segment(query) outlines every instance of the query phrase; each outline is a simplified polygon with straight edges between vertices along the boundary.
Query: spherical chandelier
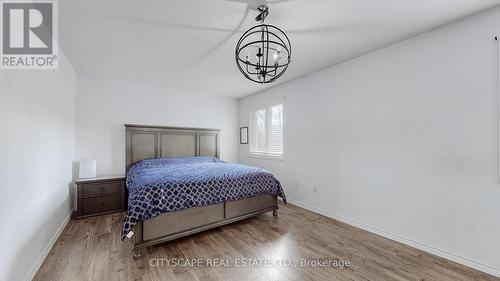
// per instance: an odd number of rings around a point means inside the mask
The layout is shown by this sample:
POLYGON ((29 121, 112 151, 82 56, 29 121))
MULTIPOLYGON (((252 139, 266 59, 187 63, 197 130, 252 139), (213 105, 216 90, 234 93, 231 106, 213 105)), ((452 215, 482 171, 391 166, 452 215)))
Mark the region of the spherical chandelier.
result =
POLYGON ((257 8, 261 13, 254 19, 260 23, 245 32, 239 40, 236 46, 235 57, 238 68, 245 77, 251 81, 264 84, 273 82, 282 75, 287 70, 291 57, 291 47, 290 42, 287 36, 282 30, 275 26, 263 23, 269 12, 268 5, 261 5, 257 8))

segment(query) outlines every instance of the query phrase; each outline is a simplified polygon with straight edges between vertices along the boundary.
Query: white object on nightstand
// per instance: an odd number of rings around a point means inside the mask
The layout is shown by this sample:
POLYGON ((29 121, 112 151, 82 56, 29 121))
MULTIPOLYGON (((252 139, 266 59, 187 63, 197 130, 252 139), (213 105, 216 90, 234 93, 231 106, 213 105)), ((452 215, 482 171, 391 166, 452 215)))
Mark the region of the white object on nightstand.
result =
POLYGON ((79 178, 93 178, 97 176, 96 173, 96 160, 80 160, 79 163, 79 178))

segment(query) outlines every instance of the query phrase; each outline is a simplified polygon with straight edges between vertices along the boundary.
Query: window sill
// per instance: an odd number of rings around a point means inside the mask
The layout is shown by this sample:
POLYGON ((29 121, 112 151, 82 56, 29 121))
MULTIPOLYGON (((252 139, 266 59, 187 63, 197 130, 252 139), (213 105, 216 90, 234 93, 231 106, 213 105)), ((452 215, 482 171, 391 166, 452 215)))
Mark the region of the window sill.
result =
POLYGON ((284 161, 284 156, 282 155, 264 154, 256 153, 249 153, 249 157, 251 158, 262 159, 275 160, 280 161, 284 161))

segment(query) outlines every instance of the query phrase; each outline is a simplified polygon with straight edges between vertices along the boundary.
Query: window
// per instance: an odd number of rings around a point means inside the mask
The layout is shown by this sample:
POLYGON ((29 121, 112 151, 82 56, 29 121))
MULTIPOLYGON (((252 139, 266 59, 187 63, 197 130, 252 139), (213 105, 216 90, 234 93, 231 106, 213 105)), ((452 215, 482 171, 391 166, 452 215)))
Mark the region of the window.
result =
POLYGON ((280 104, 251 112, 250 121, 250 154, 259 155, 275 157, 283 157, 283 104, 280 104))

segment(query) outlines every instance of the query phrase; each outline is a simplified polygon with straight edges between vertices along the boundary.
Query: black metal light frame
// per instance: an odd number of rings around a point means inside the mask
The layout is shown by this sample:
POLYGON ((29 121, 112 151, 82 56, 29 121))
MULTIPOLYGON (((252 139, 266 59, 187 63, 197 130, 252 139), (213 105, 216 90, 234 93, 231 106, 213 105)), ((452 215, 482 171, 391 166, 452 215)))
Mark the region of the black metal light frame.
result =
POLYGON ((239 40, 236 46, 235 53, 235 57, 238 68, 245 77, 250 80, 257 83, 269 83, 273 82, 282 75, 286 71, 291 60, 291 45, 288 36, 282 30, 275 26, 263 23, 265 18, 269 14, 267 5, 262 5, 258 7, 261 13, 256 17, 256 21, 261 21, 261 24, 255 26, 245 32, 239 40), (257 62, 251 62, 247 55, 244 60, 240 56, 241 52, 250 47, 258 48, 257 58, 257 62), (279 58, 272 63, 270 60, 270 51, 274 52, 278 54, 282 53, 286 54, 286 59, 280 62, 279 58), (249 38, 248 42, 244 41, 249 38))

